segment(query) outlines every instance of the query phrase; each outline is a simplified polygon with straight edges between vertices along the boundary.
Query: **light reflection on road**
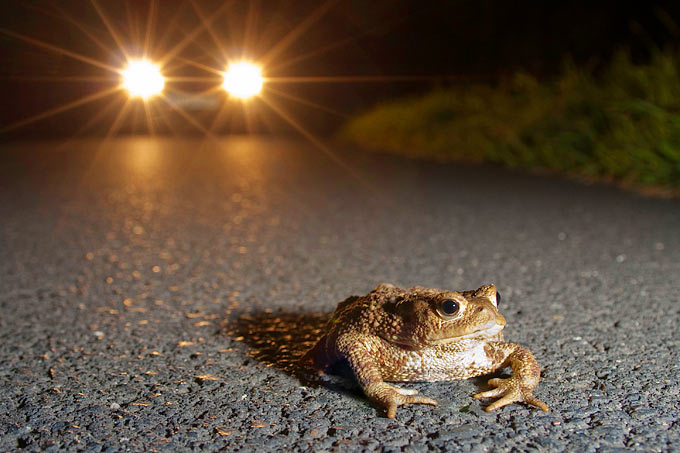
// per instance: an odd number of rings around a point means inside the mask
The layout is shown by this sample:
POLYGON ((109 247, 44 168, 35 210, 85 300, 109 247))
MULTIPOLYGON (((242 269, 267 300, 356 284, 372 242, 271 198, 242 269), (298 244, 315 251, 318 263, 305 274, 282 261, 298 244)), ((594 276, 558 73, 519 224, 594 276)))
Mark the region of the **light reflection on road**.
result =
POLYGON ((158 169, 160 159, 162 159, 163 146, 160 141, 149 138, 135 138, 128 141, 128 146, 125 152, 125 160, 131 172, 138 178, 148 178, 154 176, 158 169))

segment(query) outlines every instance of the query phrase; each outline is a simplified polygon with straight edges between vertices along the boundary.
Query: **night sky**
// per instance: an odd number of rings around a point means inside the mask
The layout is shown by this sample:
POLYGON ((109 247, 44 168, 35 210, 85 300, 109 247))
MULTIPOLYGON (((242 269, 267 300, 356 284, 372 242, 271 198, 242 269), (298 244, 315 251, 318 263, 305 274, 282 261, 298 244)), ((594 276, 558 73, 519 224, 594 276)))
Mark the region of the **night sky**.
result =
MULTIPOLYGON (((161 58, 186 38, 186 46, 179 48, 163 69, 165 76, 189 78, 193 81, 168 82, 166 94, 196 125, 162 103, 156 106, 166 119, 155 130, 159 133, 201 133, 201 126, 217 133, 251 131, 291 132, 292 128, 257 98, 247 104, 252 120, 246 124, 243 104, 227 100, 226 94, 196 95, 221 83, 219 76, 203 68, 222 70, 226 59, 266 59, 265 77, 303 77, 378 76, 381 80, 359 82, 273 83, 266 95, 299 123, 320 134, 333 132, 348 116, 383 100, 457 83, 492 83, 520 69, 546 79, 558 72, 566 59, 597 70, 616 49, 629 48, 636 61, 643 61, 656 49, 677 44, 680 39, 680 2, 660 1, 545 2, 457 1, 305 1, 153 1, 87 1, 83 0, 27 1, 2 1, 0 16, 0 73, 3 99, 0 117, 2 128, 119 84, 116 73, 29 42, 31 38, 106 65, 120 67, 126 62, 120 45, 131 55, 142 55, 151 5, 155 5, 147 48, 150 59, 161 58), (210 27, 194 33, 202 18, 214 17, 210 27), (118 36, 116 40, 98 13, 96 6, 118 36), (213 121, 222 106, 226 112, 223 122, 213 121)), ((127 97, 121 92, 0 134, 1 138, 106 134, 127 97)), ((130 115, 115 128, 120 133, 147 133, 140 103, 129 108, 130 115)))

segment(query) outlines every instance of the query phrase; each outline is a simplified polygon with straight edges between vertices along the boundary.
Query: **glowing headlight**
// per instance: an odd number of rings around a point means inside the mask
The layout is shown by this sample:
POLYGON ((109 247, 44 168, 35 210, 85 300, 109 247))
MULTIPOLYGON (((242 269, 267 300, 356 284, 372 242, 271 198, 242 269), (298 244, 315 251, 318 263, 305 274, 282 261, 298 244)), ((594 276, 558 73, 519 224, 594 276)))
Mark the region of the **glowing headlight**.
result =
POLYGON ((165 84, 165 80, 157 66, 146 60, 137 60, 135 61, 130 61, 127 68, 121 72, 123 79, 122 84, 132 97, 139 97, 146 99, 160 93, 163 89, 165 84))
POLYGON ((247 62, 231 63, 224 75, 224 80, 222 86, 231 96, 243 99, 247 99, 260 93, 263 85, 263 79, 260 68, 253 64, 247 62))

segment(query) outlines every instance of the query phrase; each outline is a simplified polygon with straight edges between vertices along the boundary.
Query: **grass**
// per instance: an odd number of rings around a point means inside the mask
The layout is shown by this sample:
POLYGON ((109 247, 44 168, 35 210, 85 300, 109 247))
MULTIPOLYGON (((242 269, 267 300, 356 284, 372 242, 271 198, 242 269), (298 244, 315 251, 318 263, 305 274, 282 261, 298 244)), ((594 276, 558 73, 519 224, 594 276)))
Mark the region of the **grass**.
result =
POLYGON ((434 91, 425 95, 384 103, 350 120, 340 132, 341 138, 368 149, 420 158, 443 160, 484 161, 532 170, 549 170, 589 179, 611 181, 639 187, 654 187, 674 191, 680 188, 680 52, 667 51, 655 53, 646 65, 634 64, 625 52, 619 52, 597 77, 590 71, 567 65, 560 76, 549 82, 540 82, 529 74, 519 73, 495 86, 481 85, 459 86, 434 91))

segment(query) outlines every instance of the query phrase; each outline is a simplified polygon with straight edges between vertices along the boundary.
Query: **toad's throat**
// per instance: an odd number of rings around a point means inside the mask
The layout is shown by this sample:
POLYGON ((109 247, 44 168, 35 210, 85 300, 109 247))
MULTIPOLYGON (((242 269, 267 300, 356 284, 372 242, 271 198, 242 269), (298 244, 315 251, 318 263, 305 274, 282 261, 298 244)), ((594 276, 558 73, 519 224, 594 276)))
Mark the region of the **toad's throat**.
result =
POLYGON ((467 339, 478 338, 490 338, 495 336, 499 334, 504 328, 504 324, 497 324, 496 322, 492 322, 487 324, 480 329, 465 335, 450 337, 449 338, 435 339, 431 340, 431 345, 438 345, 450 343, 459 341, 467 339))

